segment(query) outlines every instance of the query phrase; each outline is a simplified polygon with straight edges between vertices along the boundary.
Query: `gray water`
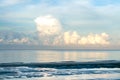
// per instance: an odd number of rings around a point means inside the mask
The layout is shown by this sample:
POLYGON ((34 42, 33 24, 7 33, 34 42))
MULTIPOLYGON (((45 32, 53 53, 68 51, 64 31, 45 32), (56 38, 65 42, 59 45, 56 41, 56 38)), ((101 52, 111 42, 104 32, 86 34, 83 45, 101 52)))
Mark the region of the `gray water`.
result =
POLYGON ((54 51, 50 50, 52 51, 48 50, 50 51, 46 50, 48 51, 42 50, 1 50, 0 53, 0 63, 16 62, 28 62, 26 63, 33 62, 52 62, 67 61, 76 61, 80 62, 85 61, 89 61, 104 60, 120 60, 120 51, 54 51))

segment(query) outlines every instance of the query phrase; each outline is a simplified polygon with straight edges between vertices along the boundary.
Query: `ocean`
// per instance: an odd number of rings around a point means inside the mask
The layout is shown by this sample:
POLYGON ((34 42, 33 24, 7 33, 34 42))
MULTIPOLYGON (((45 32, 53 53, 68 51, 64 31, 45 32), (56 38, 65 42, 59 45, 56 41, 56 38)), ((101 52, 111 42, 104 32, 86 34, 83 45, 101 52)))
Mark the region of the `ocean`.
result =
POLYGON ((119 57, 120 51, 97 51, 87 50, 89 51, 79 50, 70 50, 72 51, 66 50, 62 50, 64 51, 58 50, 0 50, 0 80, 92 80, 119 80, 120 78, 120 55, 119 57))

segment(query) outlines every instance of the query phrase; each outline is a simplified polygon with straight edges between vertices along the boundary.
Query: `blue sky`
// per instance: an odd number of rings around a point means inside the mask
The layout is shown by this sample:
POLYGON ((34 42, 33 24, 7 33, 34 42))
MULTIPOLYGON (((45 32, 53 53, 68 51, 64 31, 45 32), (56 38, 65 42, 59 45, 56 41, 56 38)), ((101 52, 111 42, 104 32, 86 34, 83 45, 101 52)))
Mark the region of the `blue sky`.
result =
MULTIPOLYGON (((91 44, 91 43, 87 37, 88 36, 91 34, 93 34, 94 39, 97 34, 103 41, 104 42, 109 42, 110 45, 116 44, 116 45, 120 44, 120 35, 119 37, 120 23, 120 0, 0 0, 0 25, 0 30, 1 32, 5 31, 7 34, 7 31, 16 32, 27 34, 24 38, 24 39, 28 38, 27 39, 33 40, 33 44, 34 43, 34 39, 31 39, 31 37, 27 35, 33 35, 33 37, 36 32, 39 34, 35 34, 40 38, 40 43, 45 42, 43 41, 47 40, 51 41, 53 39, 49 39, 49 38, 54 36, 57 34, 53 35, 53 34, 48 36, 48 35, 43 36, 48 38, 43 38, 39 33, 44 32, 46 31, 38 30, 37 24, 39 24, 35 22, 35 19, 39 17, 43 19, 44 18, 49 18, 45 16, 51 16, 49 17, 57 20, 61 26, 61 30, 58 36, 63 36, 61 37, 62 39, 67 31, 70 38, 73 34, 75 31, 80 38, 81 35, 81 39, 76 38, 80 43, 81 44, 82 40, 87 41, 83 43, 86 44, 91 44), (101 38, 101 34, 104 33, 110 37, 108 37, 103 39, 104 36, 101 38)), ((4 37, 1 37, 1 43, 4 42, 4 44, 6 40, 2 39, 4 37)), ((69 41, 72 39, 68 40, 67 40, 70 44, 70 45, 75 43, 69 41)), ((99 40, 97 43, 96 38, 95 42, 96 44, 94 45, 99 45, 99 40)), ((63 40, 57 42, 65 41, 65 38, 64 40, 63 40)), ((38 26, 42 29, 44 29, 40 27, 42 26, 38 26)), ((18 38, 18 41, 20 41, 23 39, 19 40, 18 38)), ((9 40, 6 41, 10 42, 9 40)), ((55 39, 57 38, 55 37, 54 37, 55 39)), ((38 42, 39 44, 39 39, 38 42)))

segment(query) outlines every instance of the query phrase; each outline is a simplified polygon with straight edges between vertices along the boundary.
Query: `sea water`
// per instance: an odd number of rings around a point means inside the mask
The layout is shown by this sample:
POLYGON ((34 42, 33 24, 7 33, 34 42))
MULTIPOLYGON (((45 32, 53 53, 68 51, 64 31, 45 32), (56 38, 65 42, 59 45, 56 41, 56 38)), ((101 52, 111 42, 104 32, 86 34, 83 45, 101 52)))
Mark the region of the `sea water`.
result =
POLYGON ((62 67, 64 66, 60 64, 61 68, 47 67, 40 67, 22 66, 4 66, 6 67, 1 66, 3 64, 1 63, 11 64, 15 63, 13 64, 30 63, 28 64, 35 63, 43 63, 60 62, 66 64, 71 61, 71 63, 77 62, 83 62, 81 63, 90 62, 96 62, 103 61, 104 64, 104 61, 120 61, 120 55, 119 57, 120 51, 79 51, 81 50, 76 51, 72 51, 66 50, 67 51, 53 50, 1 50, 0 52, 0 80, 84 80, 88 79, 105 80, 115 80, 120 79, 120 70, 119 66, 117 67, 112 68, 104 67, 99 67, 101 68, 95 67, 91 68, 84 66, 86 67, 78 68, 79 67, 70 68, 69 69, 70 65, 66 67, 62 67))

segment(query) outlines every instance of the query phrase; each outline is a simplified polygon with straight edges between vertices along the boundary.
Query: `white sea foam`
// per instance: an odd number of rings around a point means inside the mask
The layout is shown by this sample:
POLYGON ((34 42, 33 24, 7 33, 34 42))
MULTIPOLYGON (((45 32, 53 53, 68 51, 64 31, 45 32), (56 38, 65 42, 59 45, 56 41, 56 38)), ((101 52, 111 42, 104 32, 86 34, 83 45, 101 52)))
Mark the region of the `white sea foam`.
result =
POLYGON ((46 68, 38 68, 22 67, 1 67, 0 70, 0 79, 4 79, 8 80, 6 79, 18 80, 16 79, 21 80, 33 80, 34 77, 34 80, 52 80, 50 79, 55 80, 73 80, 76 79, 74 80, 78 79, 76 80, 81 79, 120 79, 120 68, 100 68, 86 69, 88 68, 80 69, 62 69, 46 68))

